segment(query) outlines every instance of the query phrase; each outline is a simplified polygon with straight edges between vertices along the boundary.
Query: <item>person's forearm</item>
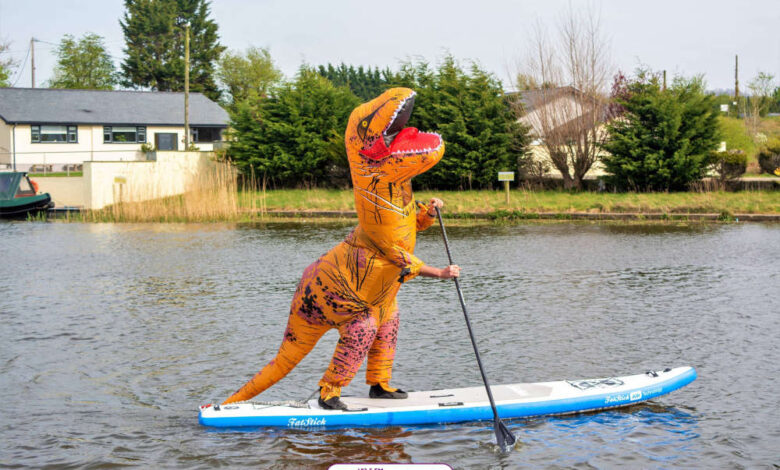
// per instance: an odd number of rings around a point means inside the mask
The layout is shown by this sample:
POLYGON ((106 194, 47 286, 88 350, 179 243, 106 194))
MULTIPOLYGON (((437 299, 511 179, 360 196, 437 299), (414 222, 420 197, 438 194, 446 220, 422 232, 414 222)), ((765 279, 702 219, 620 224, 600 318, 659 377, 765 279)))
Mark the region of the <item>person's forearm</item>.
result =
POLYGON ((460 271, 460 267, 456 265, 450 265, 446 267, 441 269, 432 267, 427 265, 422 265, 420 269, 419 274, 423 276, 428 277, 443 279, 449 279, 454 278, 459 276, 460 271))
POLYGON ((441 269, 426 265, 423 265, 420 269, 420 275, 425 277, 436 278, 441 278, 442 273, 444 269, 441 269))

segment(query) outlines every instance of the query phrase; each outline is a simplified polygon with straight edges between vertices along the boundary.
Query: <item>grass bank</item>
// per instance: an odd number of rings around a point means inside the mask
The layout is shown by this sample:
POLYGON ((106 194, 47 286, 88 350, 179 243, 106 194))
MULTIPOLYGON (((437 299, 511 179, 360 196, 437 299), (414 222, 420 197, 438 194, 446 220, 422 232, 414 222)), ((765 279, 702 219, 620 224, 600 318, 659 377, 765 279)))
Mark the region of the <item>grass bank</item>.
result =
MULTIPOLYGON (((780 214, 780 191, 657 193, 571 193, 559 191, 537 191, 513 190, 510 194, 510 203, 506 205, 504 192, 498 191, 420 191, 415 194, 417 199, 425 201, 436 195, 445 201, 444 216, 466 225, 517 220, 537 220, 611 219, 616 223, 653 220, 664 221, 733 220, 742 214, 780 214), (715 214, 702 218, 694 214, 715 214)), ((220 167, 194 182, 183 195, 153 200, 115 204, 100 210, 64 215, 64 221, 101 222, 280 222, 287 221, 327 223, 334 222, 354 222, 354 198, 352 190, 313 189, 297 190, 239 191, 234 174, 220 167)), ((766 220, 757 215, 753 220, 766 220)))
MULTIPOLYGON (((757 159, 757 153, 761 146, 755 142, 753 137, 748 130, 745 120, 732 117, 719 116, 718 120, 721 133, 721 139, 725 141, 728 149, 737 149, 742 150, 746 153, 748 160, 748 164, 747 173, 743 176, 758 176, 761 172, 757 159)), ((768 139, 780 138, 780 117, 776 116, 771 116, 760 119, 757 131, 762 134, 768 139)))
MULTIPOLYGON (((500 211, 535 213, 574 213, 578 212, 611 213, 687 214, 691 213, 780 214, 780 192, 770 191, 658 193, 571 193, 559 191, 537 191, 513 190, 510 194, 510 203, 506 205, 504 192, 498 191, 421 191, 414 193, 417 199, 426 201, 435 196, 444 200, 446 213, 470 213, 485 214, 500 211)), ((284 189, 261 192, 241 192, 238 199, 239 207, 246 209, 255 209, 263 206, 269 211, 354 211, 354 198, 352 190, 331 190, 327 189, 293 190, 284 189)))
POLYGON ((83 171, 72 171, 70 172, 59 172, 37 173, 30 173, 27 175, 31 178, 42 177, 83 177, 83 171))

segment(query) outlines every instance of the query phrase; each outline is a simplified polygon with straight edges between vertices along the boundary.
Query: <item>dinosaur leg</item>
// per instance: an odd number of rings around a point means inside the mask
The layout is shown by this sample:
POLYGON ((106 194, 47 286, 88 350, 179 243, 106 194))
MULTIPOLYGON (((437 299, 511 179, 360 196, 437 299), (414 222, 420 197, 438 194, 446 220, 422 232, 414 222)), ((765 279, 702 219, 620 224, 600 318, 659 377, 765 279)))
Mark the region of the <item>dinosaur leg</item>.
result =
POLYGON ((384 389, 391 392, 396 390, 388 386, 392 375, 392 367, 396 350, 397 336, 399 324, 399 318, 397 306, 395 300, 390 308, 390 313, 379 326, 375 339, 368 353, 368 360, 366 374, 366 383, 373 386, 381 384, 384 389))
POLYGON ((349 384, 356 374, 374 340, 377 330, 378 316, 367 312, 363 314, 356 314, 354 318, 343 323, 338 326, 340 337, 334 354, 331 363, 319 383, 321 389, 321 398, 326 401, 331 398, 340 396, 341 388, 349 384))
POLYGON ((395 354, 399 321, 397 306, 395 300, 389 309, 390 313, 380 324, 376 338, 369 351, 366 378, 366 382, 370 385, 369 394, 370 398, 400 399, 407 398, 408 394, 402 390, 390 386, 389 383, 391 379, 393 362, 395 354))
POLYGON ((223 404, 249 400, 264 391, 287 375, 313 348, 324 333, 332 327, 328 325, 313 324, 308 322, 293 311, 289 318, 283 341, 275 358, 271 361, 247 383, 226 400, 223 404))

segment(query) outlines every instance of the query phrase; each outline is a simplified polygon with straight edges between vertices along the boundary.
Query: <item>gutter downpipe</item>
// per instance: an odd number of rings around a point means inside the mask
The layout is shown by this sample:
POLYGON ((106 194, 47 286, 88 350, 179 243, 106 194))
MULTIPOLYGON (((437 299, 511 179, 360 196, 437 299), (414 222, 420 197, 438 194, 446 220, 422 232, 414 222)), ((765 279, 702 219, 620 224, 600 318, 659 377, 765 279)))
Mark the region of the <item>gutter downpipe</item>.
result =
POLYGON ((15 122, 12 129, 12 139, 13 141, 12 145, 13 159, 13 171, 16 171, 16 156, 15 135, 15 130, 17 125, 15 122))

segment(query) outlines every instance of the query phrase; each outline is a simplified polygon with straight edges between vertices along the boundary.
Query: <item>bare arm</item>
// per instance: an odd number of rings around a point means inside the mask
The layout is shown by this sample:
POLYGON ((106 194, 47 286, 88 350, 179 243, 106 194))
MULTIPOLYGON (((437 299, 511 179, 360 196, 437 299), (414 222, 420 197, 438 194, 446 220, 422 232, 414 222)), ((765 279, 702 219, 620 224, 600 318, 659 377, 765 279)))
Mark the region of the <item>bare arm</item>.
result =
POLYGON ((420 275, 427 277, 443 279, 447 279, 454 278, 459 276, 460 270, 459 266, 455 265, 450 265, 444 268, 437 268, 427 265, 423 265, 420 269, 420 275))

